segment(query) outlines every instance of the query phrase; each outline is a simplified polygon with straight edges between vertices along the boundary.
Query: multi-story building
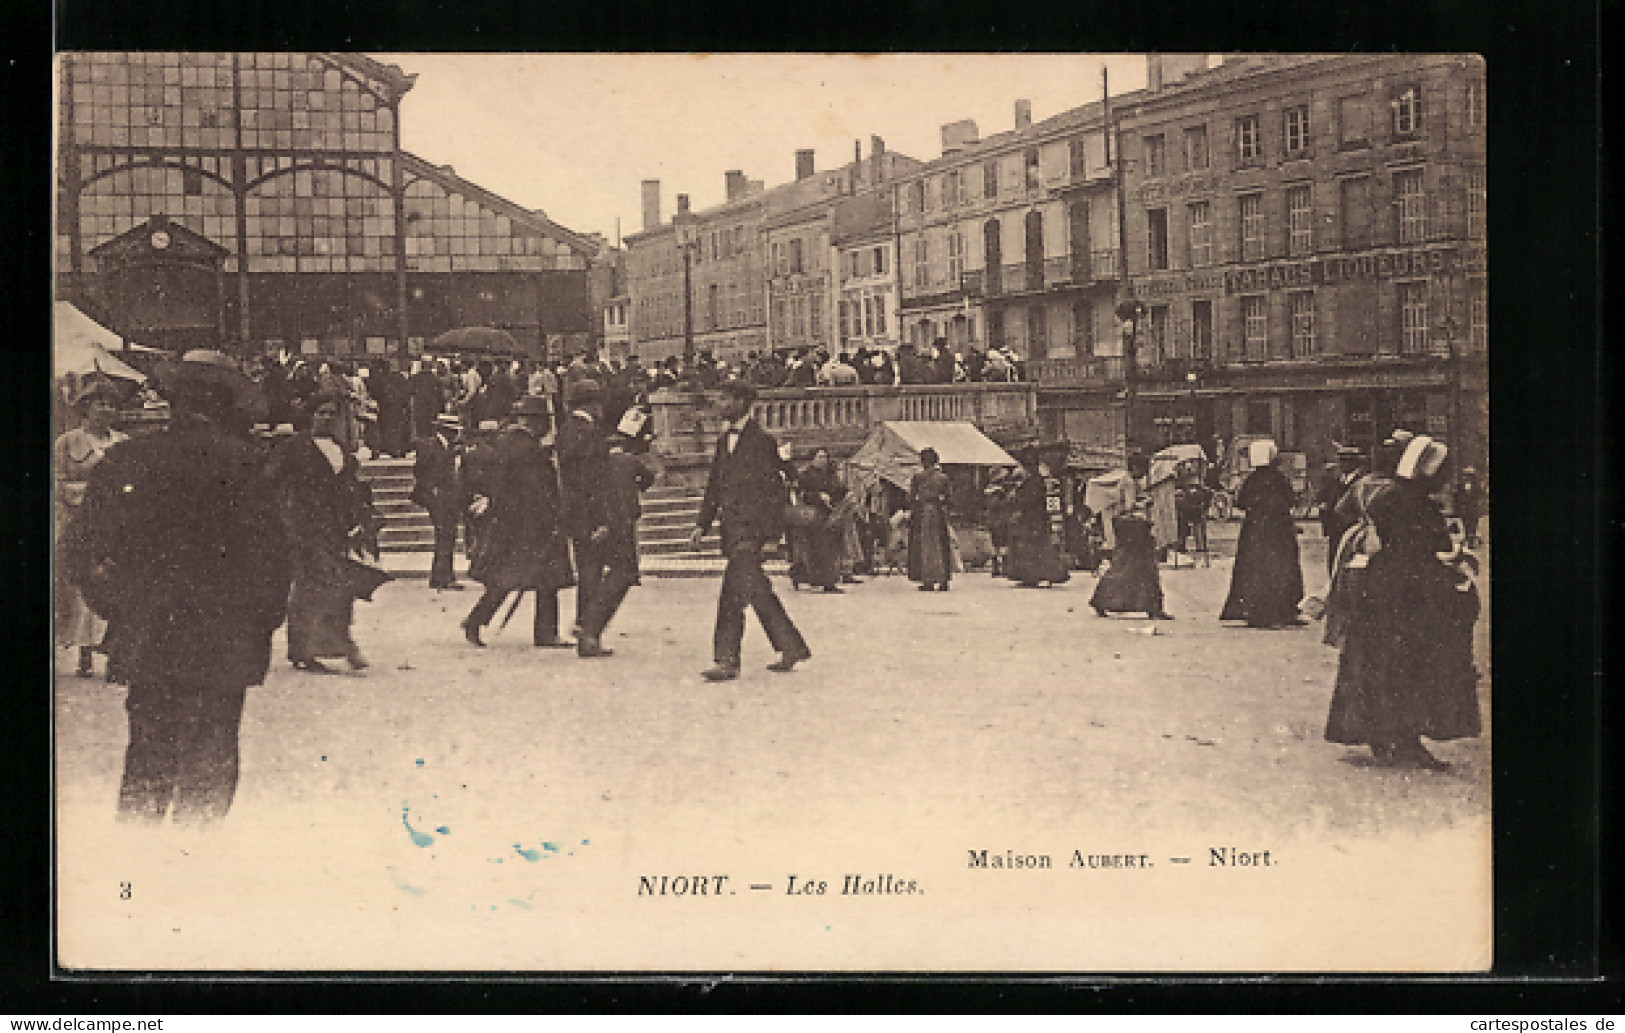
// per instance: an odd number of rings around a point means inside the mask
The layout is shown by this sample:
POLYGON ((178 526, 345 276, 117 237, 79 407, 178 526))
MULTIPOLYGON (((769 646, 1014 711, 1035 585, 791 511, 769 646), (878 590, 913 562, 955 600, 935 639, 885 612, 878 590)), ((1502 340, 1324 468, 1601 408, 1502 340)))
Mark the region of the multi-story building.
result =
POLYGON ((918 163, 879 146, 871 156, 830 172, 813 172, 811 152, 799 152, 797 180, 768 189, 735 170, 726 173, 726 202, 700 212, 691 211, 686 194, 677 194, 677 212, 669 223, 660 221, 658 181, 644 181, 644 230, 625 239, 628 252, 628 292, 632 299, 632 346, 645 363, 684 353, 691 340, 693 351, 732 361, 772 347, 769 322, 769 277, 777 277, 777 296, 783 298, 788 330, 795 330, 791 300, 800 297, 807 316, 806 342, 829 341, 827 270, 820 334, 811 332, 816 275, 804 271, 813 266, 812 255, 828 269, 828 230, 814 228, 829 208, 821 203, 852 193, 865 183, 888 180, 918 163), (789 273, 790 243, 803 240, 802 273, 789 273), (775 274, 769 242, 783 244, 784 274, 775 274), (799 213, 811 205, 814 210, 805 219, 799 213))
POLYGON ((1118 274, 1115 204, 1106 162, 1101 103, 1076 108, 1034 125, 1029 102, 1016 102, 1014 129, 980 140, 975 122, 966 120, 941 127, 943 155, 897 185, 898 257, 904 338, 919 344, 943 337, 957 350, 1007 345, 1027 361, 1121 354, 1113 308, 1118 274))
MULTIPOLYGON (((841 184, 832 177, 830 184, 837 192, 766 217, 763 224, 764 246, 767 258, 766 281, 769 348, 776 352, 791 352, 829 346, 832 313, 830 226, 831 211, 840 196, 841 184)), ((796 154, 796 182, 815 176, 812 151, 804 150, 796 154)))
POLYGON ((1228 442, 1240 435, 1267 434, 1318 469, 1339 442, 1366 448, 1399 425, 1449 441, 1464 462, 1484 463, 1485 455, 1484 117, 1482 65, 1474 57, 1375 55, 1234 58, 1174 81, 1153 74, 1149 90, 1119 103, 1127 206, 1128 276, 1138 363, 1130 439, 1147 450, 1175 441, 1228 442))
POLYGON ((585 276, 592 242, 400 148, 400 103, 415 77, 364 56, 332 53, 66 53, 60 60, 56 290, 132 340, 178 348, 204 344, 334 355, 411 353, 442 331, 465 324, 507 328, 533 355, 578 346, 593 330, 585 276))
POLYGON ((894 215, 892 190, 881 189, 843 199, 832 217, 832 239, 838 294, 835 323, 839 349, 850 353, 864 347, 892 350, 903 340, 897 257, 897 230, 894 215))
POLYGON ((632 355, 629 317, 630 307, 630 295, 620 294, 606 300, 602 306, 601 339, 602 343, 600 351, 603 357, 623 362, 632 355))

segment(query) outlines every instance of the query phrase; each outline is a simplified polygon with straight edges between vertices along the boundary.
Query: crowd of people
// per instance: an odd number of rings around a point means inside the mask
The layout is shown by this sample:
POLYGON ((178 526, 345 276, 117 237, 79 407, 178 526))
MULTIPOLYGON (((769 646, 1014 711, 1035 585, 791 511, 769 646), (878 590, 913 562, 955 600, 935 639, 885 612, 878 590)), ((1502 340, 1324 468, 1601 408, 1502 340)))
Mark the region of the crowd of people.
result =
MULTIPOLYGON (((389 578, 377 565, 379 520, 356 455, 369 439, 382 454, 415 455, 413 497, 435 525, 432 589, 459 590, 452 553, 461 527, 469 559, 468 576, 484 589, 460 626, 473 648, 506 602, 510 617, 526 593, 534 595, 533 645, 574 650, 583 661, 612 657, 603 633, 640 577, 637 538, 641 494, 659 475, 648 455, 651 419, 629 367, 581 358, 559 369, 421 361, 404 377, 380 361, 364 377, 343 364, 273 363, 257 383, 224 354, 200 349, 162 365, 154 382, 172 409, 164 428, 129 440, 112 427, 116 392, 94 380, 73 400, 83 424, 58 438, 59 623, 89 677, 97 651, 107 654, 107 679, 125 684, 130 733, 118 808, 126 819, 210 819, 229 810, 237 781, 237 729, 246 690, 267 675, 273 632, 286 624, 287 660, 302 672, 329 673, 331 659, 363 671, 369 664, 351 634, 353 607, 389 578), (256 436, 243 412, 269 393, 272 419, 287 416, 288 433, 256 436), (558 591, 576 587, 573 635, 561 633, 558 591), (376 419, 356 422, 368 399, 377 400, 376 419)), ((1324 608, 1325 640, 1341 652, 1325 738, 1369 747, 1377 764, 1440 768, 1421 742, 1479 734, 1472 635, 1479 604, 1471 578, 1483 490, 1469 470, 1463 546, 1454 546, 1437 503, 1447 450, 1432 438, 1395 431, 1369 468, 1349 449, 1320 495, 1332 577, 1324 608)), ((813 654, 762 570, 764 552, 787 540, 791 585, 836 595, 885 569, 902 569, 921 591, 946 591, 964 564, 953 521, 956 486, 931 448, 922 449, 909 489, 845 477, 822 449, 801 467, 751 415, 757 385, 739 376, 719 383, 720 432, 691 545, 720 520, 726 566, 720 586, 709 681, 738 678, 746 609, 754 609, 779 657, 768 668, 787 673, 813 654)), ((1222 619, 1264 629, 1300 625, 1304 588, 1289 480, 1273 441, 1251 443, 1250 472, 1235 501, 1245 513, 1222 619)), ((1080 553, 1077 526, 1097 516, 1067 498, 1061 481, 1035 450, 984 486, 978 514, 992 538, 994 574, 1035 589, 1063 585, 1080 553)), ((1112 509, 1110 559, 1089 603, 1100 617, 1129 611, 1172 620, 1164 605, 1147 491, 1112 509)))

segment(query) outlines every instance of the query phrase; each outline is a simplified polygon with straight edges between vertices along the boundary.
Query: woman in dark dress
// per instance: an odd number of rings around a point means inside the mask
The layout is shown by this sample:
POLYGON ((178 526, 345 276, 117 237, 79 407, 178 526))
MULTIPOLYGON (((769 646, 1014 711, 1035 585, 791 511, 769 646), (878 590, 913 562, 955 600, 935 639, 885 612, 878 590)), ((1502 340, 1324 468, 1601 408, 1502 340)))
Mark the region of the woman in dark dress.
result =
POLYGON ((947 590, 951 576, 951 546, 948 521, 949 479, 940 468, 938 455, 934 449, 927 448, 920 451, 921 470, 912 477, 909 496, 908 578, 920 583, 919 591, 947 590))
POLYGON ((272 478, 277 487, 283 525, 290 548, 292 579, 287 608, 287 656, 297 669, 321 673, 330 671, 320 660, 343 657, 356 671, 369 666, 350 634, 355 588, 346 570, 346 557, 353 551, 377 554, 377 521, 367 486, 359 480, 357 459, 335 439, 343 402, 333 394, 321 393, 310 399, 308 411, 299 415, 303 429, 277 447, 271 461, 272 478))
MULTIPOLYGON (((1474 737, 1481 733, 1472 650, 1473 627, 1479 611, 1478 591, 1463 571, 1439 559, 1453 547, 1444 519, 1429 493, 1436 488, 1447 449, 1424 435, 1412 439, 1399 463, 1395 485, 1370 503, 1370 517, 1383 546, 1370 560, 1346 634, 1325 733, 1328 742, 1369 746, 1378 763, 1434 769, 1446 767, 1421 744, 1422 735, 1434 740, 1474 737)), ((1451 559, 1471 568, 1470 558, 1458 553, 1451 559)))
POLYGON ((1090 604, 1099 617, 1105 617, 1111 612, 1143 612, 1153 619, 1174 619, 1165 611, 1151 524, 1141 512, 1135 511, 1114 517, 1115 546, 1109 569, 1100 579, 1090 604))
POLYGON ((795 585, 806 583, 830 593, 840 593, 840 562, 843 545, 843 530, 839 523, 830 524, 830 516, 836 505, 846 493, 826 450, 819 449, 809 464, 796 477, 796 486, 800 502, 816 510, 821 520, 815 525, 798 529, 793 542, 794 554, 792 580, 795 585))
POLYGON ((1024 587, 1047 587, 1065 583, 1071 577, 1060 551, 1062 497, 1059 480, 1051 476, 1047 464, 1038 461, 1030 470, 1013 495, 1014 522, 1010 556, 1010 577, 1024 587))
POLYGON ((1279 457, 1273 441, 1263 440, 1251 444, 1253 470, 1244 482, 1235 503, 1245 511, 1229 593, 1219 616, 1221 621, 1240 620, 1254 628, 1273 628, 1304 623, 1296 615, 1304 592, 1295 525, 1290 513, 1294 494, 1286 477, 1277 467, 1279 457))

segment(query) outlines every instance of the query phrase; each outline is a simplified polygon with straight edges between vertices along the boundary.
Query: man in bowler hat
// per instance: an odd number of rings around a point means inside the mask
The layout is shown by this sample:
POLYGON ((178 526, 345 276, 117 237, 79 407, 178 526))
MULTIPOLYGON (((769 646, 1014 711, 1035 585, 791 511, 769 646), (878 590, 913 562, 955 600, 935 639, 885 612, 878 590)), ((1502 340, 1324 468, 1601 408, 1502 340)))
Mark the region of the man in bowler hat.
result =
POLYGON ((788 672, 812 653, 778 598, 761 566, 763 546, 781 537, 788 494, 776 441, 749 414, 756 393, 748 383, 736 380, 724 383, 720 414, 727 424, 719 438, 698 520, 689 540, 695 550, 718 516, 722 523, 722 546, 727 562, 720 590, 713 644, 714 666, 703 674, 711 682, 738 678, 746 606, 753 607, 780 659, 768 666, 771 671, 788 672))

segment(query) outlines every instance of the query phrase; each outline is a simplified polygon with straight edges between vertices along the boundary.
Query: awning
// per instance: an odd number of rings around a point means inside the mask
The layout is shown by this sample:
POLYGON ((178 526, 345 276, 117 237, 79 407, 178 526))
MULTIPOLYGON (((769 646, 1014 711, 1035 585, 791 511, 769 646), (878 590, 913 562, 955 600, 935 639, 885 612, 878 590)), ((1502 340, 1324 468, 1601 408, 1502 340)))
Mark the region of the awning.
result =
POLYGON ((847 462, 849 473, 858 472, 866 483, 881 478, 907 490, 914 474, 920 470, 919 452, 926 448, 935 449, 943 466, 1016 467, 1019 463, 972 424, 961 422, 887 421, 877 425, 864 443, 847 462))
POLYGON ((141 383, 147 379, 145 375, 116 357, 112 352, 121 346, 121 338, 90 318, 69 302, 59 301, 55 303, 53 334, 53 369, 55 377, 103 375, 141 383))

